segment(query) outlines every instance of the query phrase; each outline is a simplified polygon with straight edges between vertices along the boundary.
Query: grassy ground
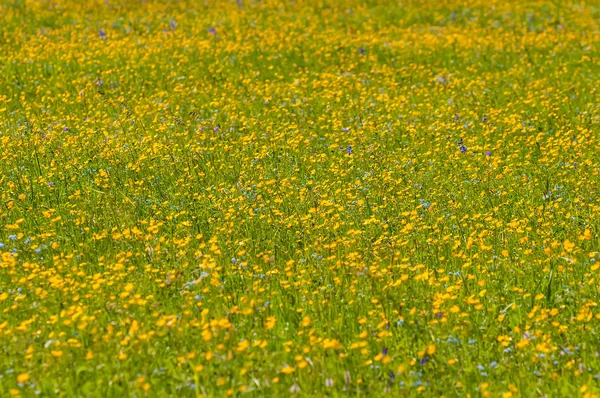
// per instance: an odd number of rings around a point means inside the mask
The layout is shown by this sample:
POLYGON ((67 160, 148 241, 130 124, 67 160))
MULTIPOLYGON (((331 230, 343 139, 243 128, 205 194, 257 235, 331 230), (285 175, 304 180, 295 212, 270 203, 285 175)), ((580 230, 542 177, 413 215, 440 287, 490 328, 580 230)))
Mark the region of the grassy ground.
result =
POLYGON ((589 396, 600 391, 599 233, 600 223, 599 4, 576 1, 384 1, 330 0, 263 1, 3 0, 0 13, 0 396, 37 396, 359 396, 589 396))

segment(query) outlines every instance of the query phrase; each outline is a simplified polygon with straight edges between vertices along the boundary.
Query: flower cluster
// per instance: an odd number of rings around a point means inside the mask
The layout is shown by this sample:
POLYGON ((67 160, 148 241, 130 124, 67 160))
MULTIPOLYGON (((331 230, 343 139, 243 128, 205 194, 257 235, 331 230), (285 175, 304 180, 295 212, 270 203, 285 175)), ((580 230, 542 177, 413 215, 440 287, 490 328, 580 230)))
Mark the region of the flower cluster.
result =
POLYGON ((57 0, 0 3, 0 276, 0 396, 230 396, 343 395, 439 396, 454 391, 461 396, 565 395, 597 396, 600 377, 598 287, 600 276, 600 167, 599 148, 600 10, 586 1, 530 2, 488 0, 387 2, 350 0, 144 1, 57 0))

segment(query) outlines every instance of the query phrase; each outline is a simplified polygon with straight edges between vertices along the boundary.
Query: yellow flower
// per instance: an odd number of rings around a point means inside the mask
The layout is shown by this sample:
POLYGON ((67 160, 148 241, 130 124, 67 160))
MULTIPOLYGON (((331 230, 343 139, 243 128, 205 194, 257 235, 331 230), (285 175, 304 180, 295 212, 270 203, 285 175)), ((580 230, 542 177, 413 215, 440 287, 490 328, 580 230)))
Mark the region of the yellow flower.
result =
POLYGON ((523 339, 517 343, 517 348, 521 348, 519 349, 526 347, 530 342, 530 340, 528 339, 523 339))
POLYGON ((250 344, 248 340, 244 340, 239 343, 237 349, 236 347, 236 351, 241 352, 247 349, 250 345, 250 344))
POLYGON ((19 383, 23 383, 27 382, 30 378, 29 374, 25 373, 22 373, 17 376, 17 382, 19 383))
POLYGON ((129 329, 129 335, 132 336, 139 330, 139 324, 137 320, 133 320, 133 321, 129 329))
POLYGON ((272 316, 271 317, 267 317, 267 318, 264 325, 266 329, 273 329, 276 323, 276 317, 272 316))
POLYGON ((50 352, 53 357, 58 358, 62 357, 63 353, 63 351, 61 350, 51 350, 51 352, 50 352))
POLYGON ((567 252, 572 252, 575 247, 575 244, 572 242, 568 240, 565 240, 563 244, 564 247, 567 252))

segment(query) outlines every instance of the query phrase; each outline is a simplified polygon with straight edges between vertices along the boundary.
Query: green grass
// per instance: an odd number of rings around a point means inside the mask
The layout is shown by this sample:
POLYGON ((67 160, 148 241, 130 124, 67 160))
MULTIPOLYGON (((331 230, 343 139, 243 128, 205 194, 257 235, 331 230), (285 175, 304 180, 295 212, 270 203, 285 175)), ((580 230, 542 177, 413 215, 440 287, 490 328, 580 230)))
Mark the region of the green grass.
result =
POLYGON ((403 4, 380 1, 164 1, 53 1, 6 1, 0 4, 0 322, 0 396, 349 396, 357 396, 536 397, 595 396, 600 393, 598 296, 600 145, 598 3, 592 2, 407 1, 403 4))

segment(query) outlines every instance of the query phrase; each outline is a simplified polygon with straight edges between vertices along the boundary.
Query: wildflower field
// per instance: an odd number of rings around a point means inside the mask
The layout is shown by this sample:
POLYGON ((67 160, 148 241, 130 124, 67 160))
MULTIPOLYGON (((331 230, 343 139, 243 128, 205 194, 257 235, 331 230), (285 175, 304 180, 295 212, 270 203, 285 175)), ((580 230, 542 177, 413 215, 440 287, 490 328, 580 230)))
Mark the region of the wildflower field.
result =
POLYGON ((600 395, 600 195, 600 42, 600 3, 583 1, 417 0, 237 0, 225 1, 51 0, 2 0, 0 10, 0 397, 320 396, 589 397, 600 395))

